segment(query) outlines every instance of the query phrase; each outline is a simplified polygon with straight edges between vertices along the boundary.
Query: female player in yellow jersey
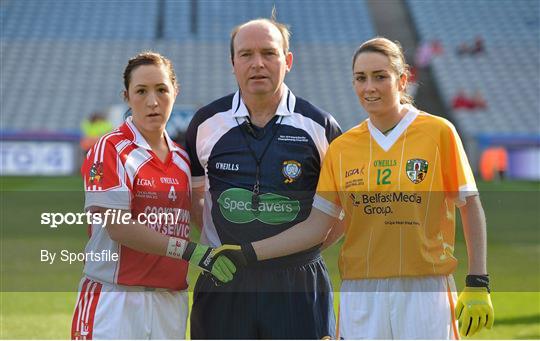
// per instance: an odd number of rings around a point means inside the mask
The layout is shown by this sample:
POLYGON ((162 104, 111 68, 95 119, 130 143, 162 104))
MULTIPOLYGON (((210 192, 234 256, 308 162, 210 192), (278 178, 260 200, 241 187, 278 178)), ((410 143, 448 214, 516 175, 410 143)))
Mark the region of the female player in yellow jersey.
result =
POLYGON ((472 336, 484 327, 492 328, 494 315, 489 292, 489 280, 486 267, 486 225, 474 178, 460 139, 453 125, 445 119, 420 111, 414 107, 406 93, 408 70, 400 45, 384 38, 376 38, 363 43, 353 55, 353 85, 360 102, 369 115, 368 119, 333 141, 325 157, 311 214, 307 220, 276 236, 246 245, 222 248, 251 262, 286 255, 322 243, 342 214, 345 220, 345 238, 339 259, 339 266, 342 279, 340 313, 340 336, 350 339, 459 339, 456 318, 462 323, 459 332, 462 336, 472 336), (453 256, 455 233, 455 206, 460 210, 468 253, 469 274, 466 279, 466 287, 457 300, 452 274, 458 263, 453 256))

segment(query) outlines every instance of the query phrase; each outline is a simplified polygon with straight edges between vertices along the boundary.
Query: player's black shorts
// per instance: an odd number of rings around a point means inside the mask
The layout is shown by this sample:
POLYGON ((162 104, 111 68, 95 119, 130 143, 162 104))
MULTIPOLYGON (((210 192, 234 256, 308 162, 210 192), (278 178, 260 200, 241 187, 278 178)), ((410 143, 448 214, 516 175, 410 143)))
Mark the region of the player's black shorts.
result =
POLYGON ((333 292, 325 264, 321 256, 305 255, 294 262, 278 266, 259 266, 242 269, 236 276, 234 280, 224 285, 216 286, 210 275, 201 273, 196 284, 194 294, 194 301, 191 312, 191 339, 320 339, 326 336, 335 337, 335 317, 333 309, 333 292))

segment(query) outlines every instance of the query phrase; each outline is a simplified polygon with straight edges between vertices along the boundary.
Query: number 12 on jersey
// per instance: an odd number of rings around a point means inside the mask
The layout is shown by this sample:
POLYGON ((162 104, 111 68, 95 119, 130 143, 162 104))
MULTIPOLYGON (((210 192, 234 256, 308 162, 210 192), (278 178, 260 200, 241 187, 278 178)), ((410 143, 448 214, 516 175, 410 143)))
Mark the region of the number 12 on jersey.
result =
POLYGON ((387 185, 391 184, 391 181, 387 179, 391 176, 391 170, 388 168, 384 168, 386 169, 377 169, 377 185, 387 185))

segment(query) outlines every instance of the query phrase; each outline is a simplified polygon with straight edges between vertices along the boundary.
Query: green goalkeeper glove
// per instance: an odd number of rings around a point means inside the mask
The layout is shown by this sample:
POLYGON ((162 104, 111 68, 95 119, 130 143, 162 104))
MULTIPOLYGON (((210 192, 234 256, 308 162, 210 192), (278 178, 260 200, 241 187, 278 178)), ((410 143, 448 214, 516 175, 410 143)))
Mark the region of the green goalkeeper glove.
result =
POLYGON ((226 255, 214 255, 213 252, 214 249, 210 247, 192 242, 189 241, 182 255, 182 259, 186 260, 191 264, 195 265, 204 270, 209 272, 221 282, 226 283, 232 280, 236 272, 236 268, 233 262, 226 255))
POLYGON ((468 337, 473 335, 480 331, 484 326, 488 329, 492 328, 494 321, 494 311, 490 297, 489 282, 489 276, 468 275, 466 281, 466 287, 459 296, 455 310, 456 317, 460 323, 460 333, 462 337, 468 337))
POLYGON ((251 243, 246 243, 241 246, 239 245, 230 245, 226 244, 214 249, 212 252, 212 256, 218 256, 222 255, 227 257, 229 259, 235 264, 237 268, 244 267, 250 264, 257 262, 257 257, 251 243))

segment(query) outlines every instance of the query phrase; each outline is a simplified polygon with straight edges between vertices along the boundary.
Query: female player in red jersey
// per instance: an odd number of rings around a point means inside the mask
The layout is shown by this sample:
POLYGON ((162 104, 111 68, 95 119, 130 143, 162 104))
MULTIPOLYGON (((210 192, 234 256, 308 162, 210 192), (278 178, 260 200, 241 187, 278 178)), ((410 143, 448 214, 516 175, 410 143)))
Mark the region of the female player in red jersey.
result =
POLYGON ((475 181, 460 139, 453 125, 445 119, 417 110, 405 92, 408 78, 408 69, 400 45, 384 38, 375 38, 362 44, 353 55, 353 88, 370 118, 333 140, 325 156, 311 213, 307 220, 274 237, 238 247, 230 246, 222 248, 231 254, 242 255, 250 262, 287 255, 323 243, 331 226, 344 214, 345 237, 338 261, 342 280, 339 324, 341 336, 348 339, 459 339, 456 318, 462 323, 459 332, 462 336, 472 336, 484 327, 491 328, 494 316, 489 290, 489 280, 486 267, 486 224, 475 181), (466 288, 457 299, 452 275, 458 263, 453 255, 455 235, 455 207, 460 210, 468 253, 469 274, 466 279, 466 288))
POLYGON ((124 71, 124 98, 133 113, 120 127, 100 139, 88 153, 81 168, 85 189, 85 209, 93 213, 86 253, 111 254, 106 258, 89 258, 85 264, 72 323, 71 339, 184 339, 188 313, 187 276, 188 262, 210 272, 223 283, 231 280, 236 269, 230 260, 222 256, 212 258, 212 249, 189 241, 191 190, 190 165, 186 152, 169 138, 165 128, 178 93, 178 86, 173 66, 167 58, 155 52, 144 52, 130 59, 124 71))

